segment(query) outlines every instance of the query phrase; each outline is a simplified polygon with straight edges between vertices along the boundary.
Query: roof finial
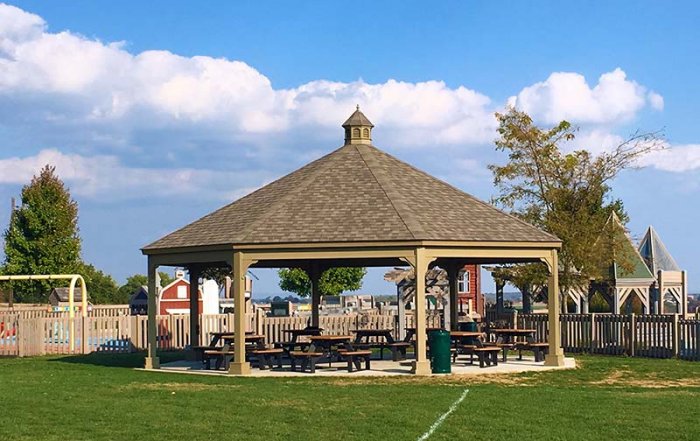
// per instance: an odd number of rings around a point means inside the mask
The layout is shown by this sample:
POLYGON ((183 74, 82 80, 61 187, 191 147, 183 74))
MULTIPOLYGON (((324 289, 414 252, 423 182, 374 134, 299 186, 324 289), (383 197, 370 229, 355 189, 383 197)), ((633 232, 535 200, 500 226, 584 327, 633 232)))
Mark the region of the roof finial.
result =
POLYGON ((359 104, 356 104, 356 110, 359 111, 360 109, 360 108, 359 104))

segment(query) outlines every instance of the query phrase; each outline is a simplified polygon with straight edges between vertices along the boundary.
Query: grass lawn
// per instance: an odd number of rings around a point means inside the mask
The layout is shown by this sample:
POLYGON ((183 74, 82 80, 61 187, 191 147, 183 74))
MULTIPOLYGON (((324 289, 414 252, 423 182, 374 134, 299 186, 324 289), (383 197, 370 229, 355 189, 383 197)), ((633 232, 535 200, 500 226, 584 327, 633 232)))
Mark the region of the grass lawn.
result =
POLYGON ((700 440, 700 363, 677 361, 584 356, 576 357, 581 367, 576 370, 502 376, 496 375, 474 377, 388 378, 221 378, 136 371, 130 368, 142 365, 142 355, 100 355, 22 359, 0 359, 0 440, 214 440, 417 440, 467 388, 467 397, 430 437, 435 440, 651 439, 700 440))

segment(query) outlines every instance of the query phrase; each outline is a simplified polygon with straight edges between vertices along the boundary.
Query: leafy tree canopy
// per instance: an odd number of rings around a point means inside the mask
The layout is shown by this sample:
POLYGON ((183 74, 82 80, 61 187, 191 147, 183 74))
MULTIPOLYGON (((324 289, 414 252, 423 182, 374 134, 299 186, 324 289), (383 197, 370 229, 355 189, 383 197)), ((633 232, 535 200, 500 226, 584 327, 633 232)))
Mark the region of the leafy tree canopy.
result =
MULTIPOLYGON (((22 189, 20 206, 12 212, 9 226, 4 234, 5 244, 5 260, 2 272, 9 274, 45 274, 76 273, 81 267, 80 257, 81 243, 78 231, 78 205, 71 197, 68 190, 55 173, 55 168, 47 165, 22 189)), ((42 281, 12 282, 15 300, 21 302, 46 302, 49 292, 56 282, 42 281)))
MULTIPOLYGON (((605 232, 607 220, 614 211, 624 225, 628 219, 622 201, 611 196, 611 182, 622 170, 636 166, 640 157, 663 146, 658 133, 636 133, 611 150, 594 155, 589 150, 576 150, 566 154, 561 147, 574 139, 576 129, 564 120, 554 127, 545 129, 537 127, 526 113, 510 108, 503 114, 496 114, 499 124, 496 149, 509 155, 506 165, 489 165, 498 193, 494 202, 522 219, 562 239, 562 248, 559 254, 559 275, 561 291, 566 292, 570 287, 606 277, 606 263, 615 259, 619 266, 630 267, 632 263, 616 233, 610 230, 601 240, 601 232, 605 232)), ((524 276, 532 286, 541 284, 546 278, 546 269, 540 264, 521 271, 509 274, 515 280, 524 276)))
POLYGON ((125 302, 119 295, 118 286, 112 276, 108 275, 97 269, 93 265, 87 264, 83 264, 79 272, 83 277, 86 283, 88 290, 88 299, 94 304, 121 304, 128 303, 128 297, 125 302))
MULTIPOLYGON (((347 291, 355 291, 360 289, 362 285, 362 280, 366 274, 366 268, 342 267, 331 268, 323 272, 319 281, 319 288, 322 295, 339 295, 347 291)), ((295 268, 281 269, 278 272, 280 280, 280 288, 285 291, 295 293, 301 297, 307 297, 311 295, 312 288, 310 279, 308 275, 303 269, 295 268)))

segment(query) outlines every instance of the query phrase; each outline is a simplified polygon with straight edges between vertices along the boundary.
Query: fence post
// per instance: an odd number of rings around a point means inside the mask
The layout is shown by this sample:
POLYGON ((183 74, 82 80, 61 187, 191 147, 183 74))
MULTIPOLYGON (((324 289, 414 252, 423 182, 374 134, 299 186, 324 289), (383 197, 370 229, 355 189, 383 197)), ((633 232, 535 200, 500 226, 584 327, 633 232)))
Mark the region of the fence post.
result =
POLYGON ((82 316, 81 319, 82 323, 81 324, 81 354, 89 354, 88 333, 88 327, 90 318, 82 316))
POLYGON ((590 343, 590 353, 593 354, 595 350, 595 346, 596 326, 596 313, 591 313, 590 316, 591 323, 590 330, 591 328, 590 343))
POLYGON ((518 312, 517 310, 513 310, 512 320, 513 324, 513 328, 516 329, 518 328, 518 322, 517 324, 518 316, 518 312))
POLYGON ((26 325, 25 320, 20 318, 16 322, 16 332, 15 339, 17 345, 18 357, 25 357, 24 336, 24 332, 26 325))
POLYGON ((680 327, 679 318, 678 314, 673 314, 673 325, 672 329, 673 334, 672 336, 673 348, 672 346, 673 352, 673 356, 678 358, 679 354, 679 348, 680 344, 679 340, 680 334, 680 327))
POLYGON ((629 353, 630 356, 633 357, 635 356, 636 336, 636 317, 634 313, 630 313, 630 324, 629 353))
POLYGON ((255 326, 256 334, 261 335, 263 335, 263 326, 264 312, 262 308, 258 308, 256 311, 255 320, 255 326))

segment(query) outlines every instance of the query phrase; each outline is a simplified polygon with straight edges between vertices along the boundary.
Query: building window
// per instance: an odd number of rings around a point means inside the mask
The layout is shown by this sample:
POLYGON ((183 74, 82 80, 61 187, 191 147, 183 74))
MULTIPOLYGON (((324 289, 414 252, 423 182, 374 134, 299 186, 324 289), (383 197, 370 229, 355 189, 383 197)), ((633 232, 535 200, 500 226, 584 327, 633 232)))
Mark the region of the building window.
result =
POLYGON ((180 299, 187 299, 187 288, 189 287, 182 285, 181 285, 177 287, 177 298, 180 299))
POLYGON ((464 271, 459 274, 458 279, 458 292, 463 293, 470 293, 470 271, 464 271))
POLYGON ((354 130, 353 128, 353 137, 359 138, 360 136, 360 130, 359 128, 355 128, 354 130))
POLYGON ((363 134, 364 138, 369 138, 369 129, 365 128, 364 130, 363 128, 363 134))

